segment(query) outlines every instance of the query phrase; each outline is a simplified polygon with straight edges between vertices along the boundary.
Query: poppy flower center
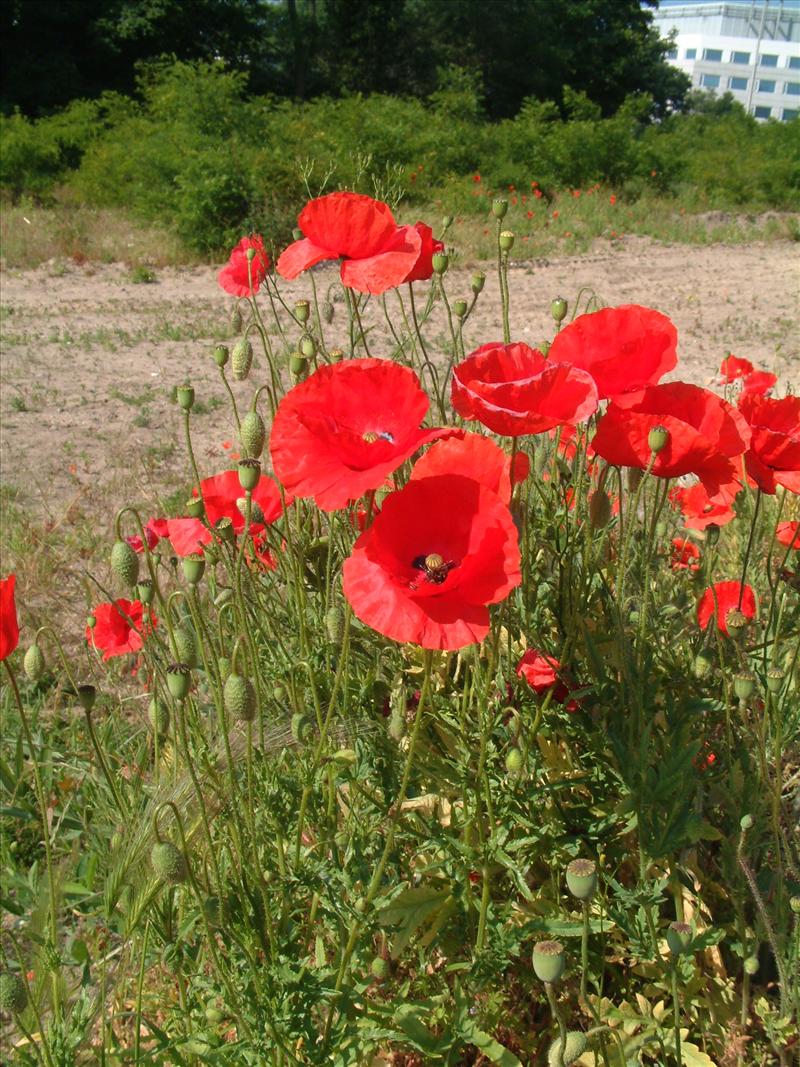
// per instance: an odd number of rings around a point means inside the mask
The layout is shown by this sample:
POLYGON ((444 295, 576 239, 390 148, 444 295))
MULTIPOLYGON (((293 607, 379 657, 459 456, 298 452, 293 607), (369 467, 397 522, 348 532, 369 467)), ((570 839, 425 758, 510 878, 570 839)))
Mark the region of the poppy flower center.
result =
POLYGON ((459 565, 454 561, 447 561, 438 553, 431 553, 426 555, 419 555, 412 560, 412 568, 421 571, 428 582, 438 585, 444 583, 450 571, 459 565))
POLYGON ((362 434, 362 440, 369 444, 375 443, 380 440, 383 440, 393 444, 395 440, 393 434, 387 431, 367 431, 362 434))

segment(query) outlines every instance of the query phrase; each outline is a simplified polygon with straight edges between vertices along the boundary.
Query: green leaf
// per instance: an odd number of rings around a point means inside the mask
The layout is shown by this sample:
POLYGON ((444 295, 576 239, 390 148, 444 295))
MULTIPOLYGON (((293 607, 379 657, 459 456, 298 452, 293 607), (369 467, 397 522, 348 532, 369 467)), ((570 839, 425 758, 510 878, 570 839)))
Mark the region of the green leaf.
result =
POLYGON ((513 1053, 502 1045, 494 1038, 472 1024, 468 1024, 461 1027, 460 1036, 476 1047, 494 1063, 502 1067, 522 1067, 521 1062, 513 1053))

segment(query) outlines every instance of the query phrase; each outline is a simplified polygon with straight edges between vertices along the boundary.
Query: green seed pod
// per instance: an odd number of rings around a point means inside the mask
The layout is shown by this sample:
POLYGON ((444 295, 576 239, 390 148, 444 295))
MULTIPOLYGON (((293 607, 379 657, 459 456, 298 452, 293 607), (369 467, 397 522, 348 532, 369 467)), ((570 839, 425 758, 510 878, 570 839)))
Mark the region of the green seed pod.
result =
POLYGON ((508 201, 504 198, 495 198, 492 204, 492 213, 496 219, 502 220, 505 216, 508 210, 508 201))
POLYGON ((745 832, 751 829, 754 824, 753 818, 751 814, 746 814, 740 818, 740 824, 741 830, 745 832))
POLYGON ((36 683, 43 677, 45 670, 45 661, 43 653, 39 645, 35 643, 28 648, 25 654, 23 661, 23 668, 26 675, 30 681, 36 683))
POLYGON ((230 317, 230 323, 231 331, 234 335, 240 333, 243 327, 243 317, 238 304, 234 306, 234 307, 230 317))
POLYGON ((749 672, 741 672, 734 676, 734 691, 739 700, 744 702, 751 697, 755 689, 755 676, 749 672))
POLYGON ((382 957, 378 956, 372 960, 370 967, 370 972, 373 978, 379 981, 384 981, 389 975, 390 971, 389 962, 382 957))
POLYGON ((499 246, 502 251, 506 252, 510 251, 513 247, 515 239, 515 235, 513 231, 505 230, 499 234, 499 246))
POLYGON ((739 637, 745 632, 748 625, 748 620, 744 613, 738 610, 729 613, 726 620, 728 629, 731 635, 735 637, 739 637))
POLYGON ((689 924, 681 922, 673 922, 668 926, 666 937, 670 952, 674 955, 679 955, 685 952, 692 940, 693 933, 692 928, 689 924))
POLYGON ((457 299, 453 305, 453 311, 458 319, 463 319, 467 313, 468 307, 467 301, 463 299, 457 299))
POLYGON ((86 684, 77 687, 77 696, 81 705, 86 712, 91 712, 95 704, 97 692, 95 686, 90 684, 86 684))
POLYGON ((165 703, 157 698, 153 698, 149 703, 148 712, 148 719, 152 732, 160 738, 166 737, 168 733, 170 724, 170 716, 169 709, 165 703))
POLYGON ((707 656, 701 653, 696 656, 693 665, 693 672, 695 677, 699 679, 707 677, 711 672, 713 668, 713 663, 707 656))
MULTIPOLYGON (((223 344, 217 344, 214 348, 212 353, 214 360, 218 367, 223 368, 228 362, 230 353, 228 347, 223 344)), ((239 313, 239 321, 241 324, 241 316, 239 313)), ((233 332, 239 332, 240 327, 233 332)))
POLYGON ((167 667, 166 675, 168 688, 173 698, 180 701, 185 699, 189 692, 191 684, 191 668, 188 664, 182 663, 174 663, 167 667))
POLYGON ((0 1012, 7 1014, 13 1014, 18 1015, 22 1013, 27 1005, 28 999, 27 989, 24 980, 20 975, 10 972, 4 972, 0 977, 0 1012))
MULTIPOLYGON (((214 524, 214 531, 221 542, 232 544, 235 540, 235 532, 232 520, 227 516, 223 516, 214 524)), ((206 552, 208 552, 208 546, 206 546, 206 552)))
POLYGON ((587 900, 591 898, 596 890, 598 881, 596 865, 591 859, 579 858, 570 862, 566 869, 566 880, 569 891, 576 899, 587 900))
POLYGON ((542 339, 538 346, 539 349, 546 358, 550 349, 550 341, 546 339, 542 339))
POLYGON ((94 629, 96 622, 96 618, 93 614, 89 614, 86 619, 87 627, 90 629, 94 629))
POLYGON ((239 460, 238 467, 239 482, 242 488, 245 492, 254 490, 258 485, 261 474, 261 466, 260 461, 254 458, 247 458, 239 460))
POLYGON ((300 379, 304 377, 307 371, 308 365, 308 360, 298 351, 294 351, 290 357, 290 372, 295 379, 300 379))
POLYGON ((577 1031, 568 1031, 566 1037, 563 1054, 561 1050, 561 1037, 557 1038, 551 1045, 548 1052, 548 1067, 569 1067, 582 1056, 588 1047, 588 1040, 585 1033, 577 1031))
POLYGON ((296 742, 301 743, 307 740, 311 732, 311 725, 309 720, 302 712, 297 712, 292 716, 291 723, 291 732, 292 736, 296 742))
POLYGON ((300 354, 309 359, 313 358, 316 352, 316 345, 312 336, 306 334, 301 339, 299 345, 300 354))
POLYGON ((191 498, 186 502, 185 509, 188 517, 197 518, 202 518, 204 514, 204 504, 201 496, 191 498))
POLYGON ((194 553, 182 558, 182 567, 184 575, 188 583, 192 585, 198 584, 202 578, 205 569, 206 563, 204 556, 198 553, 194 553))
POLYGON ((304 237, 303 231, 299 227, 295 227, 292 232, 294 241, 302 240, 304 237))
POLYGON ((480 294, 484 287, 486 279, 485 272, 478 272, 474 273, 471 279, 471 288, 474 294, 480 294))
POLYGON ((310 314, 310 303, 306 300, 302 300, 295 303, 294 308, 294 314, 296 319, 300 324, 304 324, 308 321, 310 314))
POLYGON ((745 973, 751 976, 755 975, 758 971, 760 966, 758 957, 754 955, 744 959, 744 969, 745 973))
POLYGON ((344 353, 342 349, 336 347, 328 350, 328 358, 331 363, 337 363, 341 361, 344 357, 344 353))
POLYGON ((441 251, 433 254, 432 259, 432 266, 434 273, 440 276, 446 272, 449 266, 449 255, 445 252, 441 251))
POLYGON ((147 606, 152 603, 154 596, 154 586, 151 578, 140 578, 136 587, 136 596, 143 605, 147 606))
POLYGON ((187 665, 191 668, 196 668, 199 661, 196 635, 192 629, 187 625, 175 627, 171 641, 172 651, 176 662, 187 665))
POLYGON ((251 409, 243 418, 240 425, 240 441, 242 454, 246 457, 259 458, 263 450, 266 434, 264 421, 257 411, 251 409))
POLYGON ((250 680, 243 676, 231 673, 225 682, 223 694, 225 710, 236 720, 250 722, 255 718, 256 710, 256 692, 250 680))
POLYGON ((791 911, 795 914, 800 914, 800 896, 794 894, 790 899, 790 907, 791 911))
POLYGON ((328 638, 331 643, 338 646, 341 642, 344 630, 344 618, 341 609, 337 607, 332 607, 326 612, 325 619, 325 626, 328 638))
POLYGON ((511 777, 516 777, 520 775, 524 766, 522 754, 518 748, 514 747, 507 752, 505 759, 505 765, 507 774, 511 777))
POLYGON ((534 971, 540 980, 547 983, 553 983, 559 980, 563 974, 566 966, 566 960, 563 946, 560 942, 553 940, 549 940, 538 943, 534 948, 532 959, 534 971))
POLYGON ((592 529, 602 529, 606 527, 610 521, 612 516, 612 505, 608 494, 605 490, 597 489, 590 494, 588 501, 589 518, 592 529))
POLYGON ((566 299, 560 296, 555 298, 551 302, 551 314, 556 323, 561 323, 567 315, 568 309, 568 303, 566 299))
POLYGON ((150 854, 151 864, 156 875, 160 880, 169 884, 176 885, 185 882, 188 875, 188 867, 183 852, 170 842, 157 842, 153 847, 150 854))
POLYGON ((194 404, 195 396, 194 388, 191 385, 185 384, 177 387, 176 394, 178 405, 186 412, 191 411, 194 404))
POLYGON ((235 345, 231 354, 231 367, 232 375, 235 380, 245 380, 248 376, 252 365, 253 351, 250 341, 246 338, 241 338, 235 345))
POLYGON ((137 584, 139 569, 139 558, 137 554, 128 542, 118 539, 113 545, 110 558, 111 569, 117 579, 125 586, 132 587, 137 584))
POLYGON ((766 681, 767 689, 773 696, 781 692, 785 678, 785 672, 779 668, 772 668, 767 672, 766 681))
POLYGON ((663 426, 659 425, 654 427, 649 431, 648 438, 648 446, 652 454, 659 454, 667 445, 670 438, 669 430, 663 426))

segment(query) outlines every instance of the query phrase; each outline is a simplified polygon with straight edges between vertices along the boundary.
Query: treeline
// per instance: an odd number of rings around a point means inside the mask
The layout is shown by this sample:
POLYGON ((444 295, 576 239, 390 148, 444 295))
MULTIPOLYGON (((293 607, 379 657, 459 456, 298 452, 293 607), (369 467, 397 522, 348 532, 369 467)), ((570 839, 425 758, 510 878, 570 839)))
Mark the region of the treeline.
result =
POLYGON ((659 37, 650 12, 637 0, 270 0, 4 0, 0 5, 0 36, 5 57, 0 72, 0 110, 7 114, 18 108, 25 116, 47 115, 78 98, 94 99, 109 91, 130 95, 135 91, 137 67, 167 54, 180 61, 222 61, 229 70, 247 73, 250 93, 299 100, 359 92, 425 99, 438 88, 440 70, 459 66, 477 89, 478 107, 491 118, 512 117, 528 96, 563 103, 563 85, 584 93, 610 116, 632 92, 648 92, 657 115, 681 106, 690 85, 687 77, 664 60, 669 45, 659 37))
POLYGON ((486 189, 531 191, 532 182, 545 201, 558 189, 579 189, 596 182, 607 183, 629 200, 651 192, 681 196, 687 208, 800 208, 800 122, 757 124, 733 99, 696 95, 686 112, 652 123, 652 98, 634 93, 609 117, 586 94, 564 87, 561 105, 528 97, 513 118, 490 122, 482 116, 479 87, 462 69, 452 68, 426 100, 355 94, 298 103, 271 96, 248 96, 246 74, 228 71, 221 63, 153 64, 142 73, 136 98, 108 92, 96 100, 79 100, 51 116, 32 121, 18 114, 0 119, 0 184, 6 197, 71 198, 97 206, 124 207, 141 219, 174 229, 189 248, 206 256, 221 252, 247 230, 260 230, 277 243, 287 239, 305 197, 338 187, 352 188, 415 208, 438 200, 452 214, 486 212, 486 189))

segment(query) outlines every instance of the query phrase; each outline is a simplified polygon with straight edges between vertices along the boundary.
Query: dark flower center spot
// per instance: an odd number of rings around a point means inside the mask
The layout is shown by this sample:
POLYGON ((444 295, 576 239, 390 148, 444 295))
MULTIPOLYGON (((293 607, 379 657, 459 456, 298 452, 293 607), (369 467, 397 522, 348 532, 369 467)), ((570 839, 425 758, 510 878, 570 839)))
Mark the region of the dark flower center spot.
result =
POLYGON ((434 584, 443 584, 450 571, 459 565, 454 561, 446 561, 438 552, 425 555, 419 555, 412 560, 412 565, 414 569, 422 571, 426 580, 434 584))
POLYGON ((362 434, 362 440, 369 444, 377 442, 379 440, 383 440, 393 444, 395 440, 393 434, 387 431, 368 431, 362 434))

